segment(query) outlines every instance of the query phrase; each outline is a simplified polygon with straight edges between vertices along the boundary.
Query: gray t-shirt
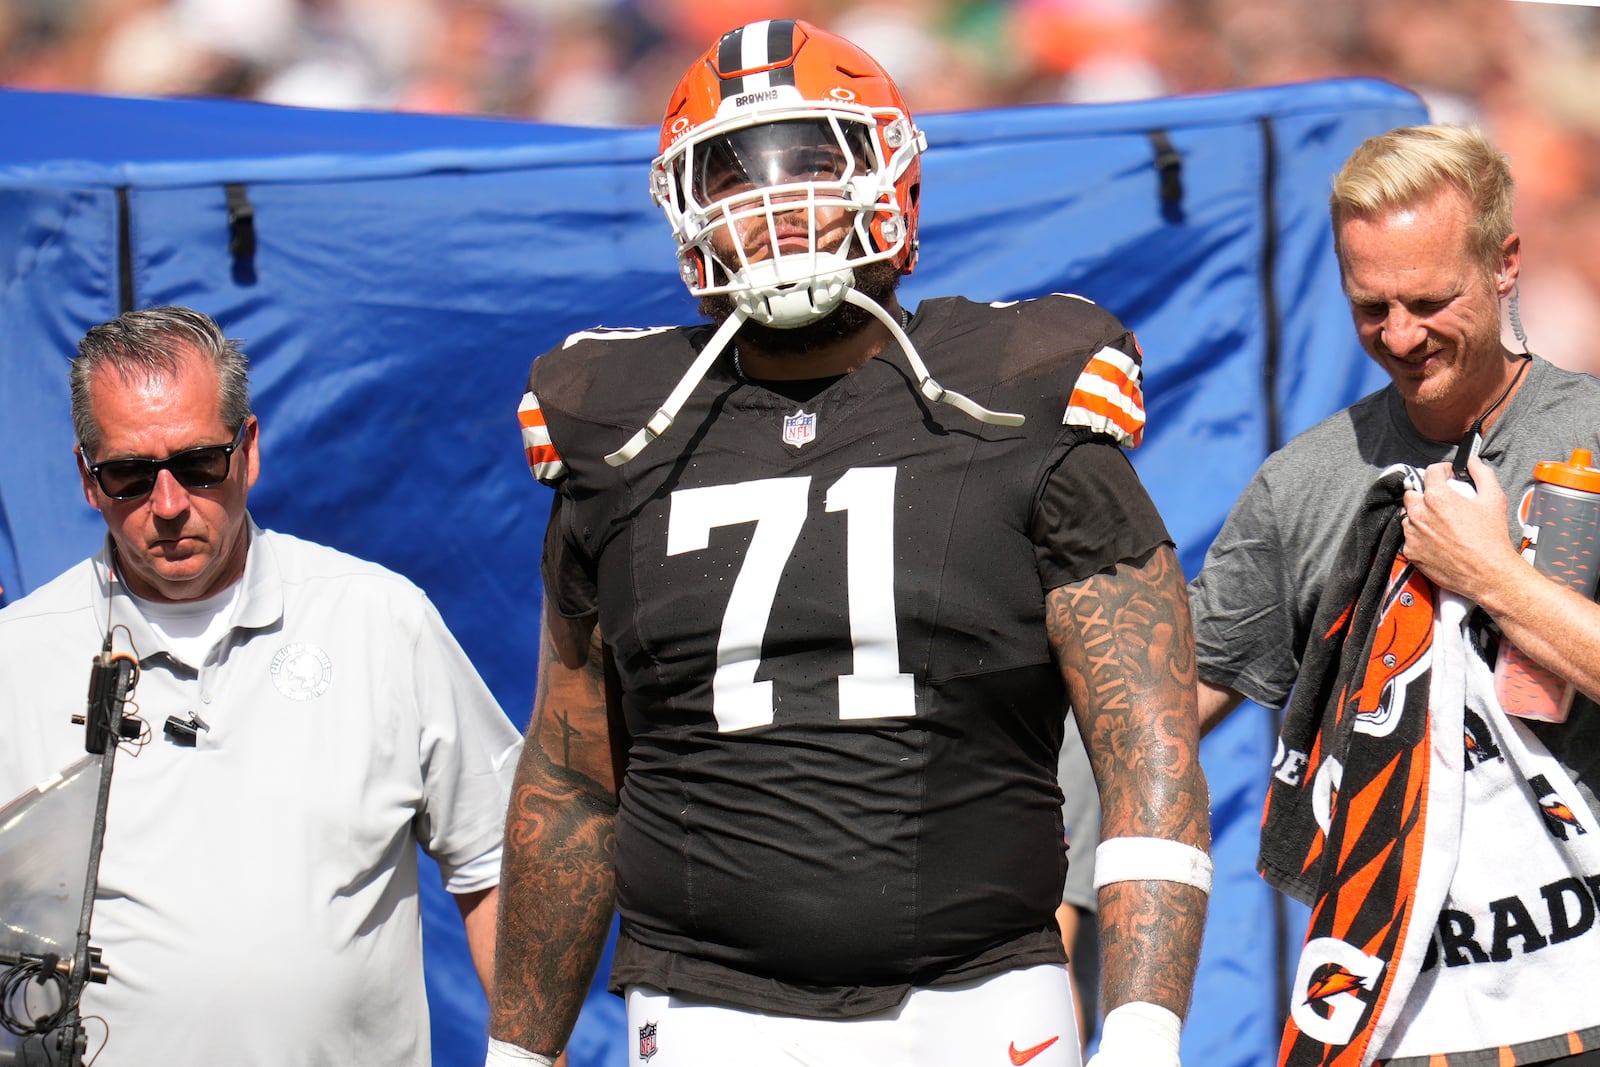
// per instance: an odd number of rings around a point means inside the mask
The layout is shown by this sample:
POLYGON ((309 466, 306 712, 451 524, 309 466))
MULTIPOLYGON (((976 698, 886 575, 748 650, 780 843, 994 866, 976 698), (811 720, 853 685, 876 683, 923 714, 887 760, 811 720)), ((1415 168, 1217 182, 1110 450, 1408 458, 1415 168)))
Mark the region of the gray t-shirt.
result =
MULTIPOLYGON (((1457 444, 1428 441, 1411 426, 1398 392, 1389 385, 1300 434, 1266 460, 1238 500, 1189 588, 1199 674, 1209 684, 1230 688, 1267 707, 1280 708, 1289 700, 1317 605, 1339 547, 1365 493, 1382 470, 1398 462, 1420 467, 1453 458, 1457 444)), ((1535 356, 1523 383, 1483 440, 1480 456, 1496 473, 1509 501, 1508 531, 1520 539, 1516 510, 1539 461, 1568 459, 1575 447, 1600 453, 1600 381, 1593 376, 1565 371, 1535 356)), ((1567 730, 1538 730, 1548 746, 1592 791, 1600 754, 1600 708, 1575 708, 1567 730), (1580 754, 1577 766, 1557 748, 1580 754), (1578 734, 1594 738, 1580 747, 1578 734)))
POLYGON ((1101 815, 1097 788, 1075 715, 1069 713, 1058 761, 1058 781, 1063 794, 1062 810, 1069 864, 1061 899, 1083 911, 1098 912, 1097 894, 1093 886, 1095 862, 1095 850, 1100 842, 1101 815))

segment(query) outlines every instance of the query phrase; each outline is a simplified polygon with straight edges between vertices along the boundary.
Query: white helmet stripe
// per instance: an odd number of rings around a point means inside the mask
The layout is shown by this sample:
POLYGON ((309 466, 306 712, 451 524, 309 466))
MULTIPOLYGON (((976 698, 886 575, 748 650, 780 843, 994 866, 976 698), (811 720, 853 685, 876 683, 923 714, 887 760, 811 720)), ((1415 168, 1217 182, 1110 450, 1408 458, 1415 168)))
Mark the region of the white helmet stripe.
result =
MULTIPOLYGON (((768 33, 771 22, 766 20, 747 26, 741 34, 739 70, 757 70, 765 67, 770 63, 768 33)), ((753 77, 746 77, 745 91, 766 87, 766 83, 756 84, 753 77)))
POLYGON ((719 46, 718 67, 722 70, 753 71, 743 77, 729 78, 722 83, 722 99, 770 88, 776 85, 796 85, 793 64, 788 62, 794 55, 795 24, 793 19, 755 21, 724 36, 719 46))

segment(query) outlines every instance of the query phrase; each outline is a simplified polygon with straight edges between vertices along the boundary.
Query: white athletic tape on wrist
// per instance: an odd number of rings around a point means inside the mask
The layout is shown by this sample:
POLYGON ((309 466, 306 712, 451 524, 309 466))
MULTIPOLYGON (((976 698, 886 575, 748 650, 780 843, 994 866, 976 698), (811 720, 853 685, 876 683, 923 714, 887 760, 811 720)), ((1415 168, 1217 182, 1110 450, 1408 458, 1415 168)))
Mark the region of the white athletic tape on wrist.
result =
POLYGON ((538 1067, 554 1067, 554 1058, 527 1050, 514 1044, 496 1039, 491 1037, 488 1042, 485 1067, 527 1067, 532 1064, 538 1067))
POLYGON ((1180 1018, 1167 1008, 1148 1002, 1136 1001, 1123 1004, 1108 1012, 1101 1025, 1099 1049, 1085 1067, 1180 1067, 1180 1018))
POLYGON ((1113 882, 1157 880, 1177 882, 1193 886, 1208 894, 1212 885, 1213 869, 1211 858, 1202 850, 1175 840, 1153 837, 1113 837, 1105 840, 1096 848, 1094 886, 1096 890, 1113 882))

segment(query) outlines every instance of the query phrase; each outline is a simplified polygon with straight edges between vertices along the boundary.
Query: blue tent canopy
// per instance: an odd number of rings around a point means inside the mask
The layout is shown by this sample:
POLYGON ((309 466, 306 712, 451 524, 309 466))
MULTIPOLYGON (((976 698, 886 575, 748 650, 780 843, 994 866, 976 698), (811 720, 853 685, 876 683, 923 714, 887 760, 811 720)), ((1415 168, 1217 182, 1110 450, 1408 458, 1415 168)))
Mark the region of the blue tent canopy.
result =
MULTIPOLYGON (((676 275, 669 233, 646 193, 655 131, 572 128, 483 119, 303 110, 225 101, 152 101, 0 90, 0 341, 0 603, 21 596, 95 549, 104 527, 82 501, 73 464, 65 365, 85 329, 128 308, 179 302, 211 313, 250 353, 265 454, 251 509, 261 523, 342 548, 401 570, 428 590, 511 716, 525 722, 532 695, 540 538, 548 497, 526 472, 514 415, 529 361, 576 329, 687 322, 695 313, 676 275)), ((1168 521, 1190 575, 1247 478, 1273 446, 1382 382, 1355 344, 1338 283, 1325 207, 1329 177, 1361 138, 1427 117, 1415 96, 1382 82, 1352 79, 1130 104, 1039 107, 926 116, 921 263, 902 291, 906 301, 948 293, 998 300, 1074 291, 1111 308, 1137 331, 1146 354, 1148 432, 1134 462, 1168 521)), ((1184 1059, 1214 1067, 1274 1062, 1284 935, 1269 920, 1278 904, 1253 871, 1257 825, 1274 735, 1268 713, 1247 706, 1207 740, 1203 753, 1213 793, 1218 879, 1184 1059)), ((431 885, 424 903, 437 1063, 481 1063, 484 1011, 449 902, 431 885)), ((572 1048, 573 1065, 626 1062, 618 1001, 595 995, 572 1048)), ((1301 923, 1280 920, 1292 946, 1301 923)))

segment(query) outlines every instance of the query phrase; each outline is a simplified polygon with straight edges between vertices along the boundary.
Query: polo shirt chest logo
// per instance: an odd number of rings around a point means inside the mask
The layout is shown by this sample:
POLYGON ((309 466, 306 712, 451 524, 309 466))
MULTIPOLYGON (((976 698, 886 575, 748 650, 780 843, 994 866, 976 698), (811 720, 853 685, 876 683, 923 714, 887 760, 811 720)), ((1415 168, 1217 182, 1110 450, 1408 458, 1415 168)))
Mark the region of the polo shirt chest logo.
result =
POLYGON ((314 643, 297 642, 286 645, 275 654, 269 669, 274 685, 285 698, 297 701, 308 701, 324 695, 331 683, 332 664, 328 654, 314 643))

